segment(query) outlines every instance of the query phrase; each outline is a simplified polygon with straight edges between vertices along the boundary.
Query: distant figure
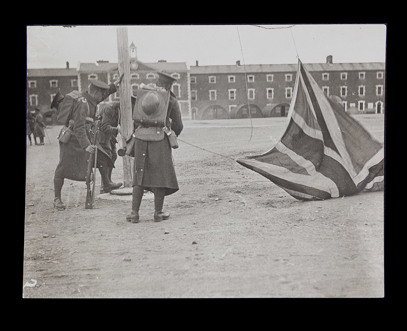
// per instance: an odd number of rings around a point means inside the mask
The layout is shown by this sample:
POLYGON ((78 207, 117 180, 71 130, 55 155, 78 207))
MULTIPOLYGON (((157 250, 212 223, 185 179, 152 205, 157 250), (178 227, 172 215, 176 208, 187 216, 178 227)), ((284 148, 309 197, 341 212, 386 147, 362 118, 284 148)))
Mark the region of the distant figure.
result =
POLYGON ((36 137, 39 137, 40 142, 39 145, 44 145, 45 130, 46 124, 45 124, 43 116, 38 108, 35 108, 35 112, 34 129, 35 134, 34 132, 35 137, 34 138, 36 142, 36 137))
POLYGON ((35 138, 34 132, 34 112, 28 111, 27 114, 27 120, 26 133, 30 143, 31 146, 32 144, 31 135, 33 135, 34 137, 35 146, 36 144, 37 146, 37 142, 35 138))

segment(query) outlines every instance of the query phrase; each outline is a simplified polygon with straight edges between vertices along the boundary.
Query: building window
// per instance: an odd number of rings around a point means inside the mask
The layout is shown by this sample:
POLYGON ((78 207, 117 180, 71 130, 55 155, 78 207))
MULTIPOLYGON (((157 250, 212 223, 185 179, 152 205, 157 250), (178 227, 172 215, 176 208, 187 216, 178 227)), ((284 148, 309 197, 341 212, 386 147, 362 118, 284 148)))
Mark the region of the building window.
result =
POLYGON ((50 87, 53 88, 57 88, 58 86, 58 80, 51 80, 49 81, 50 83, 50 87))
POLYGON ((77 79, 72 79, 71 82, 71 87, 78 87, 78 83, 77 79))
POLYGON ((252 89, 248 89, 248 99, 250 100, 254 100, 255 98, 255 89, 251 88, 252 89))
POLYGON ((285 96, 287 99, 291 99, 292 97, 292 87, 286 87, 285 90, 285 96))
POLYGON ((340 89, 340 96, 343 97, 347 97, 347 86, 341 86, 340 89))
POLYGON ((190 78, 190 82, 195 84, 196 82, 196 76, 191 76, 190 78))
POLYGON ((191 101, 197 101, 197 90, 191 90, 191 101))
POLYGON ((361 96, 365 96, 365 86, 362 85, 358 87, 358 95, 361 96))
POLYGON ((139 79, 139 74, 137 73, 133 73, 130 75, 130 79, 139 79))
POLYGON ((383 72, 377 72, 377 76, 376 74, 377 79, 383 79, 384 75, 383 72))
POLYGON ((231 83, 235 83, 236 79, 235 81, 235 76, 233 75, 229 75, 228 78, 228 82, 231 83))
POLYGON ((38 104, 38 95, 30 95, 29 98, 30 106, 37 106, 38 104))
POLYGON ((31 80, 29 81, 28 82, 28 87, 31 88, 36 88, 36 81, 35 80, 31 80))
POLYGON ((285 81, 292 81, 292 74, 285 74, 285 81))
POLYGON ((383 85, 376 85, 376 95, 378 96, 382 96, 383 94, 383 85))
POLYGON ((147 79, 155 79, 156 77, 157 76, 153 73, 147 73, 146 76, 147 79))
POLYGON ((365 102, 364 100, 360 100, 359 102, 358 100, 358 110, 360 111, 364 111, 365 107, 365 102))
POLYGON ((274 75, 272 74, 267 74, 266 77, 266 81, 268 82, 272 82, 274 79, 274 75))
POLYGON ((322 76, 322 80, 326 81, 329 80, 329 73, 323 73, 322 76))
POLYGON ((180 78, 180 74, 178 73, 172 73, 171 76, 172 77, 176 79, 179 79, 180 78))
POLYGON ((96 74, 89 74, 88 76, 88 80, 94 79, 98 79, 98 75, 96 74))
POLYGON ((347 80, 347 73, 346 72, 342 72, 340 75, 340 79, 343 80, 347 80))
POLYGON ((377 101, 375 105, 375 110, 377 114, 379 114, 383 113, 384 109, 384 105, 383 102, 379 101, 377 101))
POLYGON ((181 87, 179 83, 174 83, 171 88, 171 89, 177 98, 180 98, 181 96, 181 87))
POLYGON ((358 75, 359 79, 365 79, 365 72, 359 72, 358 75))
POLYGON ((247 81, 250 82, 254 82, 255 80, 254 75, 248 75, 247 77, 247 81))
POLYGON ((347 101, 342 101, 342 106, 344 107, 345 113, 347 110, 347 101))
POLYGON ((329 87, 327 86, 323 86, 322 89, 325 95, 328 96, 329 96, 329 87))
POLYGON ((266 91, 267 99, 273 99, 274 97, 274 88, 267 88, 266 91))
POLYGON ((217 95, 216 90, 209 90, 209 100, 213 101, 217 99, 217 95))
POLYGON ((229 89, 228 92, 229 100, 236 100, 236 89, 229 89))
POLYGON ((216 83, 216 76, 209 76, 209 83, 213 84, 216 83))

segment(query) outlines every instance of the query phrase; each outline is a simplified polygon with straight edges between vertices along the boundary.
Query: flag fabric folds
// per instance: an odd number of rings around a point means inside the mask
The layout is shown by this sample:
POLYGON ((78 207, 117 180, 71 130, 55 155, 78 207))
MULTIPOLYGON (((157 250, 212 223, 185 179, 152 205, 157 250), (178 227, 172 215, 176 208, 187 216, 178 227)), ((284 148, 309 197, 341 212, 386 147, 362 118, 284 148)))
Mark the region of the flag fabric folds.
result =
POLYGON ((364 190, 384 190, 384 145, 378 142, 352 117, 345 112, 342 105, 326 96, 306 69, 299 60, 293 96, 288 115, 288 126, 278 143, 265 153, 237 160, 238 163, 264 176, 283 189, 295 198, 302 200, 313 200, 334 198, 356 194, 364 190))

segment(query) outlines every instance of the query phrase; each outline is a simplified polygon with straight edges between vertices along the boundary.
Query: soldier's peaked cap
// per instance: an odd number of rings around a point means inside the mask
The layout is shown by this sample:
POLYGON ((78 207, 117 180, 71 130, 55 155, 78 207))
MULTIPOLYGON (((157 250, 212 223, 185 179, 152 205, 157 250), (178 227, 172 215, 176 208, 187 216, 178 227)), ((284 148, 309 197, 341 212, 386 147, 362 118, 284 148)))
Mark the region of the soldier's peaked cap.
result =
POLYGON ((168 73, 164 71, 161 71, 157 72, 157 73, 159 77, 159 79, 160 79, 167 82, 172 82, 177 80, 177 79, 173 77, 168 73))
POLYGON ((90 83, 96 87, 97 87, 101 89, 109 89, 109 85, 106 83, 105 82, 94 79, 92 79, 91 78, 90 83))

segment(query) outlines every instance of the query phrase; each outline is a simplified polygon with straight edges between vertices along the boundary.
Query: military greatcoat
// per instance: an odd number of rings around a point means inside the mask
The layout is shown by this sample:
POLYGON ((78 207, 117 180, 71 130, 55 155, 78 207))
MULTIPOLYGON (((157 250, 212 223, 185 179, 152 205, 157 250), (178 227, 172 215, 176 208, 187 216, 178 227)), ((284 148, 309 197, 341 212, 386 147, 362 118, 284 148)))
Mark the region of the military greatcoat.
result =
POLYGON ((103 150, 106 156, 110 158, 111 165, 115 165, 114 164, 117 158, 117 153, 116 149, 118 129, 117 127, 119 123, 119 113, 120 109, 116 103, 107 103, 107 104, 100 106, 100 114, 102 117, 100 128, 98 144, 98 148, 103 150))
MULTIPOLYGON (((172 158, 172 149, 166 135, 164 135, 164 139, 160 141, 146 141, 135 139, 134 150, 134 164, 133 185, 141 186, 148 190, 155 188, 163 188, 166 196, 172 194, 179 190, 177 179, 172 158)), ((168 107, 166 121, 167 127, 172 129, 177 136, 181 133, 183 126, 180 108, 175 96, 171 91, 168 107)))
MULTIPOLYGON (((73 120, 73 133, 70 139, 67 143, 60 143, 60 159, 55 172, 55 178, 64 178, 77 181, 85 181, 86 178, 88 159, 90 155, 85 149, 91 144, 91 132, 96 112, 97 102, 85 91, 79 99, 74 103, 71 114, 68 120, 73 120)), ((106 97, 117 90, 113 83, 111 84, 109 90, 106 91, 106 97)))

